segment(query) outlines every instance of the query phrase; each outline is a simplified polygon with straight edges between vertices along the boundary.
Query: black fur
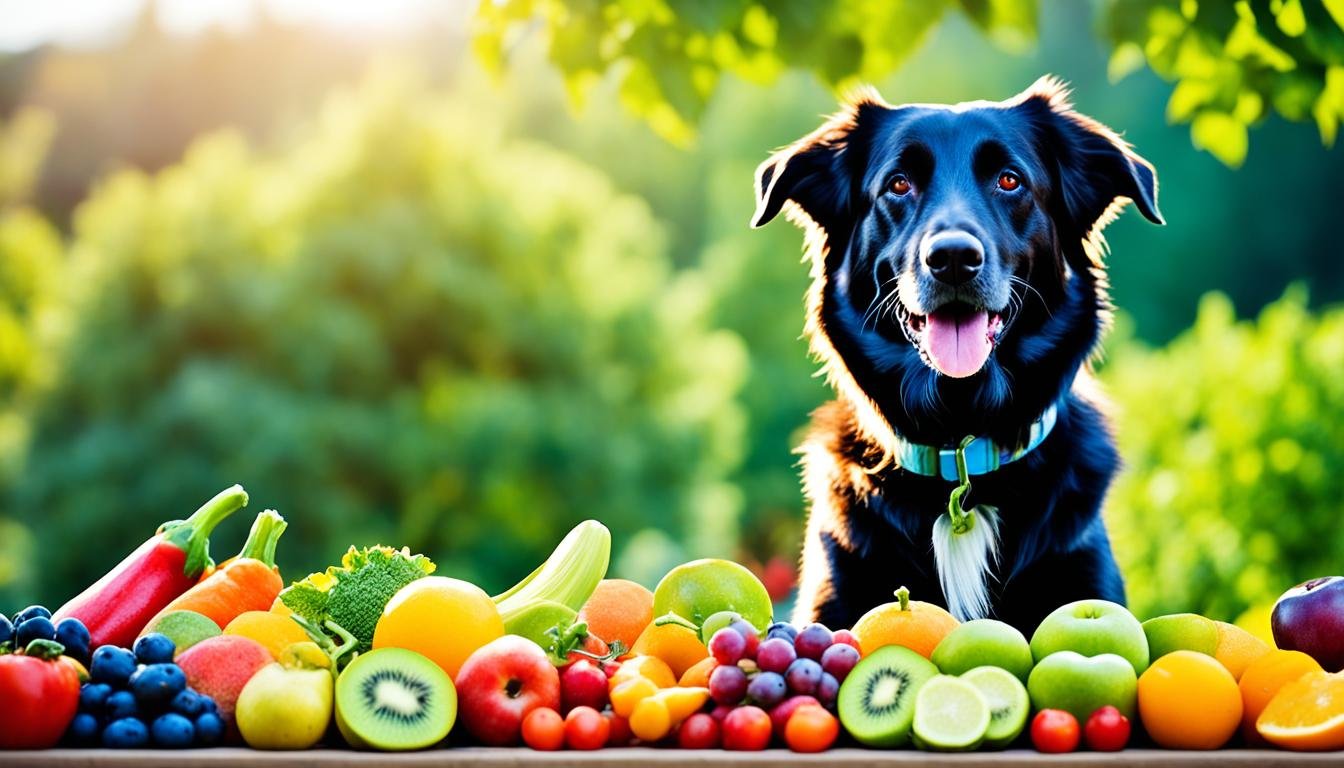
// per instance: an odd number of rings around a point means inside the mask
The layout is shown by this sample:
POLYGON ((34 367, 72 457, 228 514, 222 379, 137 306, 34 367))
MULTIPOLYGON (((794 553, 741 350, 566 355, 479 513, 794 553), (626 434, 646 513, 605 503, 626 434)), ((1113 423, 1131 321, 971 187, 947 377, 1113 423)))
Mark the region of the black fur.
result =
POLYGON ((1007 103, 890 107, 872 92, 862 94, 819 129, 771 157, 758 171, 756 227, 785 210, 808 231, 814 281, 809 296, 807 333, 839 397, 816 411, 811 431, 802 448, 805 490, 811 503, 795 618, 846 627, 905 584, 914 598, 945 605, 930 545, 932 521, 945 509, 951 483, 894 467, 888 447, 894 434, 924 444, 953 445, 967 434, 988 435, 1003 444, 1017 444, 1049 403, 1058 404, 1058 424, 1044 444, 1019 461, 973 479, 969 503, 995 505, 1001 514, 1001 563, 991 584, 992 614, 1029 633, 1049 610, 1074 599, 1100 597, 1124 603, 1124 589, 1099 511, 1118 461, 1101 400, 1092 390, 1087 364, 1110 318, 1099 230, 1129 201, 1158 224, 1155 172, 1110 130, 1070 109, 1062 84, 1047 77, 1007 103), (935 310, 943 300, 988 304, 1006 295, 1005 328, 980 373, 959 380, 937 373, 903 327, 904 313, 935 310), (974 233, 986 245, 985 272, 972 283, 952 288, 933 282, 918 260, 921 237, 954 226, 974 233), (994 186, 1006 168, 1022 178, 1022 189, 1009 193, 994 186), (908 177, 914 189, 908 196, 892 193, 893 173, 908 177))

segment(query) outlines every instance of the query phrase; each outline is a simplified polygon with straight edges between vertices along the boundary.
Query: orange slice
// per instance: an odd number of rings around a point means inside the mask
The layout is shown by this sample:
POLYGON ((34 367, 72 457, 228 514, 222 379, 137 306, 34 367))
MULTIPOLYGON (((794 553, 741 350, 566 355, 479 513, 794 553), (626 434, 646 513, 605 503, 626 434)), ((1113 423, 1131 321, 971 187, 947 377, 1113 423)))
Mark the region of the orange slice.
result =
POLYGON ((1309 672, 1297 680, 1285 685, 1266 707, 1257 721, 1257 731, 1270 743, 1286 749, 1310 751, 1319 751, 1344 749, 1344 673, 1309 672))

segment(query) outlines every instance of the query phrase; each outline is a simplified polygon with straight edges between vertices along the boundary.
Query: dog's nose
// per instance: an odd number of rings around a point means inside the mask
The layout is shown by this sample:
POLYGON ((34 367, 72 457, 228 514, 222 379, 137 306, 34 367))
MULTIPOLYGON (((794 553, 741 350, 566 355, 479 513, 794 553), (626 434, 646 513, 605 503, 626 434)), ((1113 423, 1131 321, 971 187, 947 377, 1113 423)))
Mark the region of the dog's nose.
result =
POLYGON ((927 238, 924 243, 923 261, 935 279, 953 285, 960 285, 973 279, 980 270, 984 262, 984 249, 980 240, 965 231, 952 230, 937 233, 927 238))

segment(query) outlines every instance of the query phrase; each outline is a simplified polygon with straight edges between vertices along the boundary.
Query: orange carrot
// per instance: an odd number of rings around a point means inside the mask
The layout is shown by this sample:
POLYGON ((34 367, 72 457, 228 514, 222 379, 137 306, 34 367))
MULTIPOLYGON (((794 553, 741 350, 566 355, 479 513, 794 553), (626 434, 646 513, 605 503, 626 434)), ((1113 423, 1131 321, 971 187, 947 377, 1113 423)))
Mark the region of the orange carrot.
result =
POLYGON ((258 515, 239 555, 224 562, 211 573, 169 604, 145 626, 152 626, 163 614, 178 610, 190 610, 207 616, 222 628, 244 611, 269 610, 284 585, 274 561, 276 545, 287 524, 275 510, 267 510, 258 515))

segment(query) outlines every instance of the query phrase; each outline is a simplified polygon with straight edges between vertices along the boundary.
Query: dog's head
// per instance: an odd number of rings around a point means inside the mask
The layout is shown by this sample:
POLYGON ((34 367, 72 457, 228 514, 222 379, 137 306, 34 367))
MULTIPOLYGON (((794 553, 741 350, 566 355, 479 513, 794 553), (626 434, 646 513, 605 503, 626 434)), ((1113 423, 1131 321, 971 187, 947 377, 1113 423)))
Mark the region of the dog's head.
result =
POLYGON ((852 374, 860 394, 907 431, 958 420, 946 411, 966 401, 981 412, 1017 404, 1038 413, 1047 401, 1013 392, 1030 376, 1029 367, 1059 368, 1051 398, 1072 378, 1094 344, 1107 303, 1101 271, 1099 231, 1126 201, 1133 201, 1147 218, 1160 224, 1155 171, 1108 128, 1071 110, 1061 83, 1045 77, 1016 98, 996 103, 889 106, 872 92, 862 94, 820 128, 772 157, 758 168, 756 227, 773 219, 787 204, 816 235, 811 330, 814 347, 842 386, 852 374), (1085 334, 1068 325, 1091 325, 1085 334))

